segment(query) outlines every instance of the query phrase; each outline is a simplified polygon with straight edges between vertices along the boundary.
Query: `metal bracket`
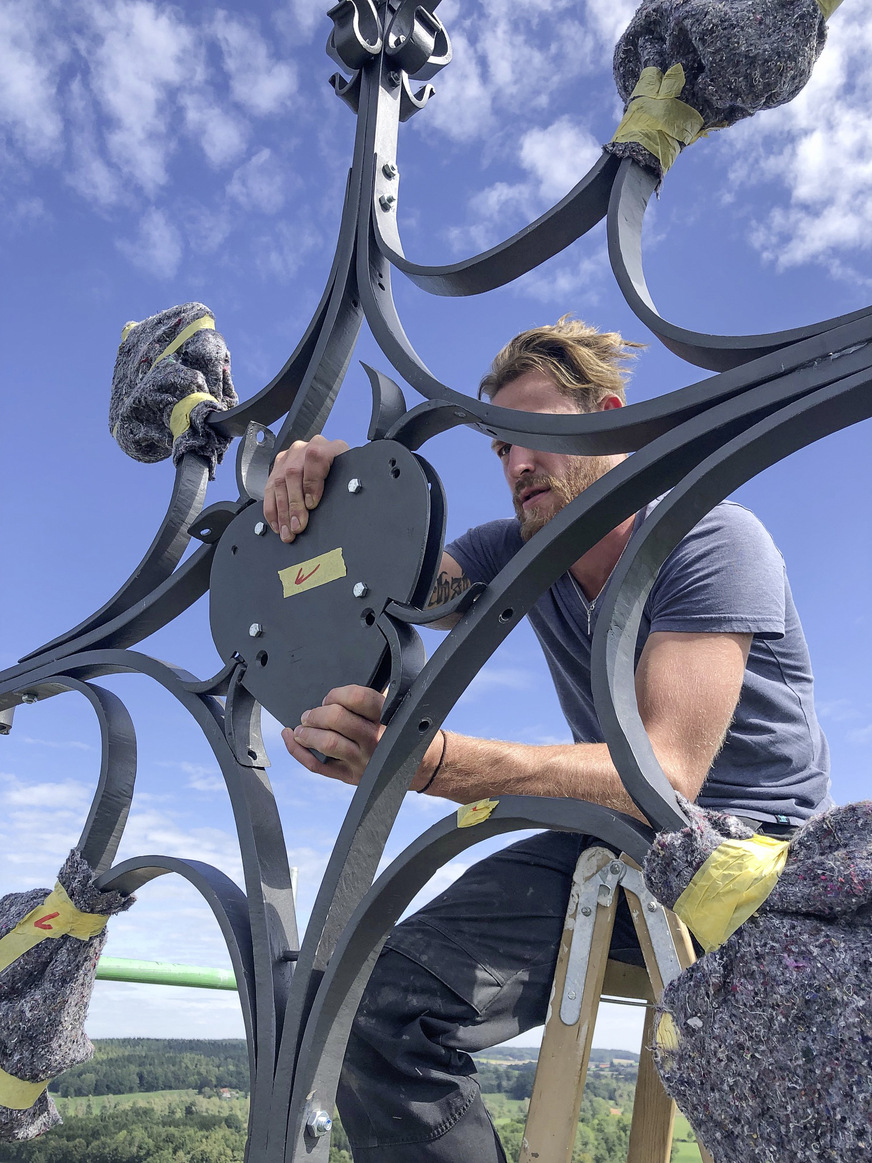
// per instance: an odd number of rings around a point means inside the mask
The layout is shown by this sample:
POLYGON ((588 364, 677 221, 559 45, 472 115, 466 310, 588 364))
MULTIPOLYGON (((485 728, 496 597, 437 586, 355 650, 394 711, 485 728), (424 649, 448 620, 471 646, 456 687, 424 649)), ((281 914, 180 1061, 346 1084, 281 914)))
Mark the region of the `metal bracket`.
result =
POLYGON ((660 975, 664 986, 678 976, 683 970, 664 908, 648 890, 640 871, 625 865, 625 871, 622 882, 625 890, 634 894, 639 900, 641 907, 641 917, 647 929, 660 975))
POLYGON ((586 880, 580 887, 564 987, 560 1010, 561 1021, 567 1025, 575 1025, 580 1017, 585 978, 590 957, 597 907, 606 907, 612 904, 614 893, 628 868, 619 860, 615 859, 593 877, 586 880))

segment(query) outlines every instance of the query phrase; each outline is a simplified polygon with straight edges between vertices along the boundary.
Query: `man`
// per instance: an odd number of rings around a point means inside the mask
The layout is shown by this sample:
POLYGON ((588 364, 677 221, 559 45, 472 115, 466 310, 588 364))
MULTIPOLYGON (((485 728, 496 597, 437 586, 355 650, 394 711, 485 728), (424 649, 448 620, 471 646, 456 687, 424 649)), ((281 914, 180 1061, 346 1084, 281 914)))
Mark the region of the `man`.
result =
MULTIPOLYGON (((571 878, 579 852, 592 838, 545 832, 482 861, 390 937, 362 1002, 348 1052, 338 1100, 357 1163, 500 1163, 505 1157, 481 1102, 469 1054, 543 1022, 571 878)), ((672 783, 686 798, 742 815, 772 835, 788 835, 810 815, 828 806, 828 753, 814 713, 810 662, 779 554, 762 525, 745 508, 725 502, 699 523, 666 560, 648 599, 639 638, 636 683, 639 710, 658 760, 672 783)), ((465 803, 491 795, 532 794, 580 798, 637 815, 601 738, 590 687, 590 645, 602 594, 635 527, 645 519, 653 504, 610 531, 540 598, 528 616, 546 656, 574 744, 533 746, 440 733, 427 752, 411 788, 465 803)), ((564 317, 557 325, 524 332, 498 353, 481 393, 508 409, 566 415, 624 406, 623 367, 631 353, 621 337, 564 317)), ((477 580, 490 581, 527 538, 624 457, 575 457, 493 442, 511 492, 517 518, 473 528, 446 548, 432 604, 477 580)), ((378 739, 381 695, 358 687, 336 689, 283 735, 289 752, 310 770, 356 784, 378 739), (328 756, 322 764, 309 748, 328 756)), ((346 446, 318 438, 279 457, 266 489, 266 518, 286 542, 303 533, 333 458, 346 446)), ((626 909, 617 920, 611 956, 642 963, 626 909)))

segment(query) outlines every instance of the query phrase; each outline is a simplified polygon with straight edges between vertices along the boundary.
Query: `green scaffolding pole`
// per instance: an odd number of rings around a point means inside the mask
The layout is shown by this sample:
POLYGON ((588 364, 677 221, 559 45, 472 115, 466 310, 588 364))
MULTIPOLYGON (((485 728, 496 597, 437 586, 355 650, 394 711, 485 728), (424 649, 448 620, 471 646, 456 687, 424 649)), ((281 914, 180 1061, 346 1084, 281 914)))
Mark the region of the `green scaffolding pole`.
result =
POLYGON ((103 980, 227 990, 237 990, 237 984, 233 970, 160 962, 111 957, 101 957, 98 962, 96 976, 98 980, 103 980))

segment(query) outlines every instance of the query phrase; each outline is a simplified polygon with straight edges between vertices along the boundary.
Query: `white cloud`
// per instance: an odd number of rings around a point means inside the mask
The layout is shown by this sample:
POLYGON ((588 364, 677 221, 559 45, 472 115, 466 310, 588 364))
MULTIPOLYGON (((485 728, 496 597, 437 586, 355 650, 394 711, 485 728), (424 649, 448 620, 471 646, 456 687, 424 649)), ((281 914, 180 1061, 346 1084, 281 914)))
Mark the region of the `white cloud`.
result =
POLYGON ((7 0, 0 8, 0 128, 7 127, 18 148, 27 156, 40 162, 59 156, 62 146, 63 124, 56 93, 59 69, 67 54, 66 45, 52 37, 49 22, 41 9, 31 4, 7 0))
POLYGON ((219 10, 213 22, 212 31, 221 48, 233 98, 245 108, 258 115, 275 114, 286 107, 296 88, 296 71, 290 62, 273 60, 268 46, 253 20, 238 18, 219 10))
POLYGON ((263 148, 255 154, 235 171, 227 188, 228 195, 244 207, 256 209, 269 214, 275 214, 284 204, 288 180, 279 161, 269 148, 263 148))
POLYGON ((159 278, 171 278, 178 270, 183 252, 183 245, 180 232, 163 210, 152 207, 142 215, 135 237, 120 239, 117 244, 119 250, 137 267, 159 278))
POLYGON ((218 169, 238 158, 244 151, 248 134, 248 127, 234 112, 222 105, 216 96, 205 90, 185 90, 179 95, 188 131, 199 143, 210 165, 218 169))
POLYGON ((86 46, 90 68, 90 87, 102 110, 111 120, 105 137, 111 159, 148 194, 152 195, 166 182, 168 156, 175 147, 173 96, 178 88, 197 80, 201 67, 201 48, 193 29, 181 21, 172 9, 161 9, 146 0, 118 0, 114 5, 94 6, 90 11, 96 38, 86 46))
POLYGON ((838 10, 830 25, 829 41, 805 90, 792 103, 757 117, 730 130, 730 143, 736 155, 730 176, 737 186, 764 181, 786 188, 790 200, 785 207, 783 196, 777 196, 778 205, 751 229, 751 240, 764 257, 781 270, 811 262, 824 264, 836 276, 858 277, 851 268, 858 251, 869 250, 872 237, 872 141, 867 128, 872 117, 872 27, 864 10, 847 6, 838 10))

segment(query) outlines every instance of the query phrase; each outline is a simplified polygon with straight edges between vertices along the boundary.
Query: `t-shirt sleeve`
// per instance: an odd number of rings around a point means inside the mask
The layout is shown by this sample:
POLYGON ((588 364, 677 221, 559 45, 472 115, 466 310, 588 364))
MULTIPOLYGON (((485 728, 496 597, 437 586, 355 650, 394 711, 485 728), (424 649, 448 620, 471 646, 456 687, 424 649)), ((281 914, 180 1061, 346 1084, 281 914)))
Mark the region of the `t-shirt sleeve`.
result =
POLYGON ((665 562, 649 596, 650 631, 750 633, 769 639, 782 638, 785 632, 785 575, 783 559, 766 529, 751 512, 731 501, 718 506, 693 528, 665 562))
POLYGON ((509 520, 496 520, 470 529, 445 547, 445 552, 457 562, 470 581, 490 583, 522 545, 516 522, 509 520))

